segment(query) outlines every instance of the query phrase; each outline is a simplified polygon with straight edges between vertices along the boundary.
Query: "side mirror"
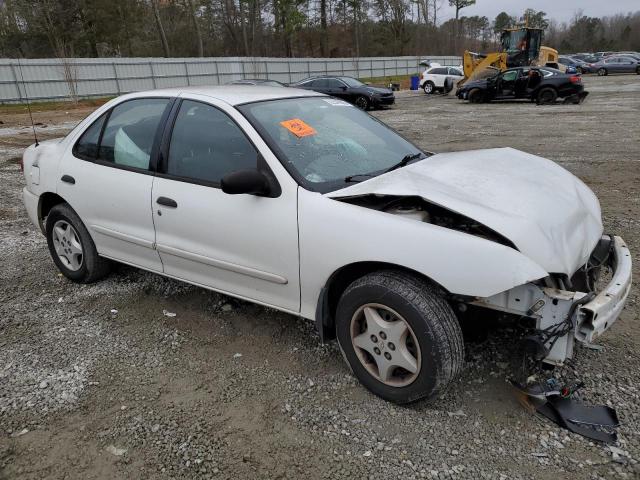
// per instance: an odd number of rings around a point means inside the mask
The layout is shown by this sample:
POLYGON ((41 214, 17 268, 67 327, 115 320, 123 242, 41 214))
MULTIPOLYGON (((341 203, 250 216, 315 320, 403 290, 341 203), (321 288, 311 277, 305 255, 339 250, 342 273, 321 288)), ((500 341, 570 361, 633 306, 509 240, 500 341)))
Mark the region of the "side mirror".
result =
POLYGON ((240 194, 250 194, 262 196, 267 196, 270 192, 270 186, 269 181, 265 175, 256 169, 247 169, 230 173, 223 177, 221 181, 221 188, 223 192, 231 195, 240 194))
POLYGON ((346 91, 347 89, 347 87, 343 85, 344 86, 339 87, 342 89, 340 90, 346 91))

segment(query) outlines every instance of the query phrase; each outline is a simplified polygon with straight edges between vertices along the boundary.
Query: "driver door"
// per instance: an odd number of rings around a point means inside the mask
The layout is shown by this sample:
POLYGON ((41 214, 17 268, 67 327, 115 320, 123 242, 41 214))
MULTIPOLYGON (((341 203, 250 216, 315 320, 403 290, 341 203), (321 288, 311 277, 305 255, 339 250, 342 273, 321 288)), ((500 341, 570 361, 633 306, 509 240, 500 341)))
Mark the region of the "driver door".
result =
POLYGON ((504 72, 500 76, 497 86, 497 96, 500 98, 514 98, 515 96, 516 81, 518 76, 518 70, 512 70, 504 72))
POLYGON ((291 178, 279 178, 280 194, 274 198, 246 194, 229 196, 220 189, 220 178, 234 171, 258 168, 275 172, 274 163, 278 161, 246 120, 234 109, 211 98, 191 95, 178 101, 167 124, 161 148, 162 162, 160 171, 154 180, 152 194, 153 219, 156 231, 156 247, 162 260, 164 272, 170 276, 291 312, 299 312, 299 272, 297 210, 297 186, 291 178))

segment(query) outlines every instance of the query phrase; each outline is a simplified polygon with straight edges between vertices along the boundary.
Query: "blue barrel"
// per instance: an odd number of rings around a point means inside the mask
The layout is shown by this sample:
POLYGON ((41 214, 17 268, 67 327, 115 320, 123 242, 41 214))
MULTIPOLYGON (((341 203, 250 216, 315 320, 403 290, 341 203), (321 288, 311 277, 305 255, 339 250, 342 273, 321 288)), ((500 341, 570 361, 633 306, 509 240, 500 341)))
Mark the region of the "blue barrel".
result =
POLYGON ((418 90, 419 88, 419 76, 411 76, 410 81, 411 79, 410 89, 413 90, 418 90))

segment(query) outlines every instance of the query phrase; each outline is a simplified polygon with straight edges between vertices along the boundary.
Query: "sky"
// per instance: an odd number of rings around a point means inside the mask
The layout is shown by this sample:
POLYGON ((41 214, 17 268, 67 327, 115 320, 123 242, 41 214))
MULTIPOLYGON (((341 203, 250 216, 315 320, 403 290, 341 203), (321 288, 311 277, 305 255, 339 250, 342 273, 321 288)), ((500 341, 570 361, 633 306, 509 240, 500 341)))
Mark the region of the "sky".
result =
MULTIPOLYGON (((640 0, 477 0, 476 4, 461 10, 460 15, 469 16, 487 16, 491 21, 503 10, 510 14, 516 14, 521 15, 526 8, 545 11, 549 17, 561 22, 569 21, 577 10, 583 10, 584 15, 596 17, 632 12, 640 10, 640 0)), ((439 13, 438 23, 447 19, 455 17, 455 10, 448 6, 448 0, 442 0, 443 6, 439 13)))

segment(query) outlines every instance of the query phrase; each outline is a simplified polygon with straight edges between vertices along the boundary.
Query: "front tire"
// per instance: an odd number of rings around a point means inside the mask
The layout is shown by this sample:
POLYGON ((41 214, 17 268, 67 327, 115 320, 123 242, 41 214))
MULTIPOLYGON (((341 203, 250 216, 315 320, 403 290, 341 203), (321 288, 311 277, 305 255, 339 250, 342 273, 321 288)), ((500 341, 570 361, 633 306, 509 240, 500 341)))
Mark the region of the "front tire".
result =
POLYGON ((432 81, 428 80, 430 81, 426 81, 423 87, 424 93, 428 95, 433 94, 435 91, 435 85, 432 81))
POLYGON ((364 111, 368 110, 370 106, 370 103, 368 99, 364 96, 358 96, 355 101, 355 105, 359 108, 364 111))
POLYGON ((345 290, 338 304, 336 316, 336 331, 338 342, 345 358, 355 375, 366 388, 383 399, 400 404, 404 404, 435 395, 443 390, 462 370, 464 359, 464 348, 461 330, 455 314, 438 289, 422 278, 403 272, 390 270, 371 273, 355 281, 345 290))
POLYGON ((46 218, 46 237, 50 253, 58 269, 69 279, 78 283, 93 283, 108 274, 110 267, 110 261, 99 256, 94 243, 88 231, 75 211, 66 202, 53 207, 46 218))
POLYGON ((479 89, 478 88, 474 88, 469 92, 468 97, 469 102, 477 104, 485 102, 484 101, 484 96, 483 92, 479 89))

